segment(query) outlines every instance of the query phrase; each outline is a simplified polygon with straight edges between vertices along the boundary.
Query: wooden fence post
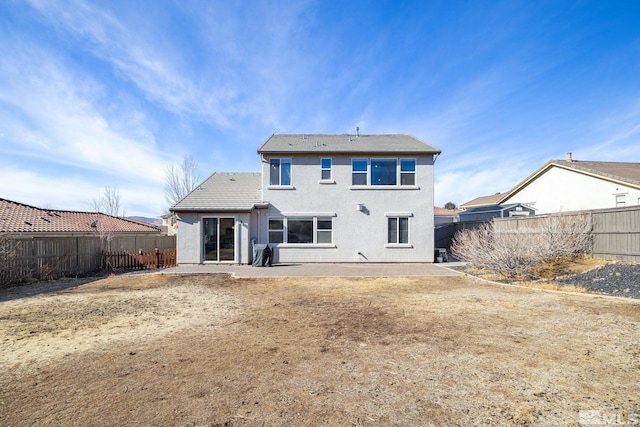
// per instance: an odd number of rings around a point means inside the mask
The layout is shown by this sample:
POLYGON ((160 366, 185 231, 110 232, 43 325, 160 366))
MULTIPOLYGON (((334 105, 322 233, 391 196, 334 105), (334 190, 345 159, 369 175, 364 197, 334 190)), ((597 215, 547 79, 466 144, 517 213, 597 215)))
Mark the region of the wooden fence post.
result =
POLYGON ((157 270, 160 266, 160 257, 158 248, 155 248, 154 253, 154 259, 155 267, 157 270))

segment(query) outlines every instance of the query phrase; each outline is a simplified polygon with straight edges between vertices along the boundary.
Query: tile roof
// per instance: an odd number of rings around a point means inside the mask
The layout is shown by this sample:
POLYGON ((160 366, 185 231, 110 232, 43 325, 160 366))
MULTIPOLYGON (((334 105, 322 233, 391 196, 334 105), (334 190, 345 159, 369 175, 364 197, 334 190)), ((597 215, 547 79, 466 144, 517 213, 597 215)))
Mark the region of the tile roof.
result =
POLYGON ((43 209, 0 198, 0 233, 90 233, 103 232, 126 233, 160 233, 159 227, 132 219, 115 217, 101 213, 43 209))
POLYGON ((447 215, 455 216, 459 214, 461 210, 455 209, 449 209, 438 207, 434 207, 434 215, 449 216, 447 215))
POLYGON ((441 150, 436 147, 426 143, 411 135, 399 134, 377 135, 321 134, 272 134, 258 150, 258 154, 295 153, 386 153, 440 154, 441 150))
POLYGON ((227 172, 215 172, 195 189, 170 209, 175 212, 186 211, 249 211, 262 202, 261 183, 261 173, 227 172))

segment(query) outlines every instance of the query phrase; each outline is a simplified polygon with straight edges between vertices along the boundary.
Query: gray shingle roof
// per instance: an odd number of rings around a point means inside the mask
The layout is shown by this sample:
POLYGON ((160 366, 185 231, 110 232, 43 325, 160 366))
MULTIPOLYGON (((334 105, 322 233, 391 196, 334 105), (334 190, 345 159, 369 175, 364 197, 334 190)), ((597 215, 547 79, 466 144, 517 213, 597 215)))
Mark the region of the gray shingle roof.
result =
POLYGON ((187 211, 251 211, 255 204, 261 203, 261 173, 229 172, 215 172, 184 198, 169 209, 174 212, 187 211))
POLYGON ((414 136, 401 134, 375 135, 321 134, 273 134, 258 150, 258 154, 297 153, 394 153, 439 154, 441 150, 420 140, 414 136))
POLYGON ((491 195, 478 197, 459 206, 466 210, 482 206, 494 206, 498 204, 500 200, 504 198, 508 193, 498 193, 491 195))
POLYGON ((548 163, 580 171, 585 172, 602 177, 618 181, 638 187, 640 186, 640 163, 591 161, 565 160, 554 160, 548 163))

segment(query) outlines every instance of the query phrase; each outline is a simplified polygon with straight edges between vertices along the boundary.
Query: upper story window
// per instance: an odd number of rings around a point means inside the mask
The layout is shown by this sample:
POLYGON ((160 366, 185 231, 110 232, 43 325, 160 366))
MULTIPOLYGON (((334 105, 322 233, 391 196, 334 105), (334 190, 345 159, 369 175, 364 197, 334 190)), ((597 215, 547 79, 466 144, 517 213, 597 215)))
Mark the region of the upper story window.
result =
POLYGON ((416 159, 400 159, 400 185, 415 185, 416 163, 416 159))
POLYGON ((616 196, 615 194, 615 199, 616 207, 621 207, 625 206, 626 202, 626 195, 624 194, 617 194, 616 196))
POLYGON ((396 185, 397 181, 397 160, 393 159, 371 159, 371 185, 396 185))
POLYGON ((352 159, 352 185, 357 186, 416 186, 416 159, 352 159))
POLYGON ((321 180, 331 180, 332 178, 331 173, 332 163, 332 159, 330 158, 322 158, 321 161, 321 180))
POLYGON ((368 163, 367 159, 352 159, 352 185, 367 185, 367 181, 368 181, 367 177, 368 163))
POLYGON ((276 185, 287 186, 291 185, 291 159, 283 158, 281 159, 270 159, 270 185, 276 185))

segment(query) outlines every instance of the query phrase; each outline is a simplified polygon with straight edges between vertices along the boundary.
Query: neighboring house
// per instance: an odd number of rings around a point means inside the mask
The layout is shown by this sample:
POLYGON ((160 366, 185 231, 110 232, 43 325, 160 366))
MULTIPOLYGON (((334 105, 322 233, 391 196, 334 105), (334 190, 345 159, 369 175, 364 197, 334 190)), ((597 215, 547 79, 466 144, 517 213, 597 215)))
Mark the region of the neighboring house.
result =
POLYGON ((640 205, 640 163, 588 161, 574 161, 570 152, 565 160, 551 160, 508 192, 475 199, 460 206, 466 210, 474 208, 514 204, 519 204, 534 208, 536 214, 597 209, 640 205))
POLYGON ((0 234, 18 237, 42 237, 110 235, 143 235, 147 234, 154 235, 159 234, 161 230, 158 226, 126 218, 115 217, 101 213, 91 212, 84 212, 43 209, 0 198, 0 234))
POLYGON ((177 221, 174 214, 166 214, 161 216, 162 224, 162 232, 170 236, 176 235, 178 227, 177 221))
POLYGON ((456 209, 447 209, 438 207, 434 207, 434 225, 437 226, 457 222, 459 221, 460 210, 456 209))
POLYGON ((258 150, 262 165, 262 173, 214 173, 192 192, 170 209, 178 218, 178 263, 229 262, 246 264, 252 262, 252 241, 272 247, 275 262, 433 262, 434 228, 433 201, 434 161, 440 150, 409 135, 297 135, 272 135, 258 150))
POLYGON ((461 222, 477 221, 486 220, 494 218, 501 218, 519 216, 517 217, 535 215, 535 209, 518 203, 511 203, 513 204, 508 204, 493 206, 485 206, 472 208, 462 211, 459 216, 461 222))

